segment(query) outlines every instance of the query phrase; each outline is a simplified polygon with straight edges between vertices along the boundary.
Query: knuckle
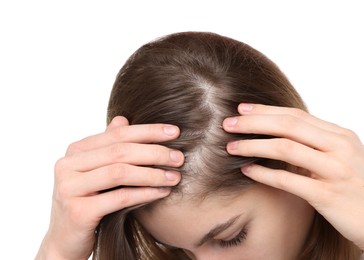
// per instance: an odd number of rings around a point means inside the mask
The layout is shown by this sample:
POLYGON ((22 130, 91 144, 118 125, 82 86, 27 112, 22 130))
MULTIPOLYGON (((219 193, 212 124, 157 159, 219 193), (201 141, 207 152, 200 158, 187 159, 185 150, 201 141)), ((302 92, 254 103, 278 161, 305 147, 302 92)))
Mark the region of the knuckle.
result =
POLYGON ((289 155, 287 154, 292 154, 295 148, 295 144, 291 141, 287 139, 281 138, 277 138, 279 139, 273 139, 272 141, 276 143, 275 148, 276 146, 276 151, 279 155, 284 156, 289 155))
POLYGON ((342 180, 350 179, 352 177, 351 174, 352 170, 351 169, 347 164, 348 163, 339 162, 341 161, 336 161, 334 166, 335 172, 335 176, 342 180))
POLYGON ((359 138, 357 134, 353 131, 349 129, 345 128, 343 128, 343 135, 347 136, 350 139, 358 140, 359 138))
POLYGON ((121 143, 118 143, 111 145, 110 150, 110 157, 114 159, 122 159, 127 155, 128 145, 129 144, 121 143))
POLYGON ((145 126, 145 132, 148 133, 160 134, 159 127, 157 124, 148 124, 146 125, 145 126))
POLYGON ((67 155, 71 155, 79 152, 82 151, 81 144, 79 141, 77 142, 71 143, 68 147, 66 153, 67 155))
POLYGON ((302 122, 296 117, 291 115, 287 115, 286 117, 285 115, 283 119, 279 121, 279 125, 282 130, 285 130, 290 129, 290 131, 294 132, 300 126, 298 125, 302 122))
POLYGON ((119 163, 120 164, 115 164, 111 166, 108 172, 109 178, 116 181, 117 182, 123 179, 125 179, 127 172, 128 172, 127 165, 119 163))
POLYGON ((157 193, 156 194, 156 190, 152 188, 144 188, 142 192, 142 199, 145 201, 155 198, 157 193))
POLYGON ((168 148, 160 146, 154 145, 151 151, 151 153, 154 159, 158 163, 162 163, 169 162, 169 155, 172 150, 169 150, 168 148))
POLYGON ((117 127, 113 129, 111 129, 110 134, 113 140, 115 140, 119 141, 125 139, 125 135, 126 136, 128 131, 128 127, 126 126, 121 126, 117 127))
POLYGON ((308 117, 308 113, 305 111, 301 109, 297 108, 291 108, 291 115, 297 118, 304 119, 307 117, 308 117))
POLYGON ((355 156, 357 153, 357 147, 354 140, 346 135, 342 135, 338 138, 336 138, 336 147, 340 148, 343 151, 349 156, 355 156))
MULTIPOLYGON (((356 145, 350 142, 347 142, 347 143, 345 147, 346 157, 354 159, 353 158, 359 157, 358 156, 358 149, 356 145)), ((348 163, 344 164, 347 165, 347 164, 348 163)))
POLYGON ((130 194, 129 189, 123 188, 119 189, 115 192, 116 201, 117 201, 122 205, 126 205, 130 203, 131 198, 130 194))
POLYGON ((150 137, 150 139, 154 139, 158 140, 160 138, 164 136, 163 127, 165 125, 161 124, 146 124, 144 127, 146 128, 143 130, 145 133, 145 135, 150 137))
POLYGON ((280 189, 285 190, 286 190, 288 186, 289 188, 290 183, 289 176, 286 174, 280 173, 282 174, 277 174, 276 185, 276 187, 280 189))
POLYGON ((67 162, 66 164, 67 159, 65 157, 61 157, 63 158, 58 159, 55 164, 54 168, 55 176, 58 177, 64 172, 67 166, 67 162))
POLYGON ((146 175, 146 178, 147 180, 150 184, 150 186, 157 186, 162 185, 166 182, 165 179, 166 179, 165 176, 164 171, 159 169, 151 169, 151 170, 150 174, 146 175))

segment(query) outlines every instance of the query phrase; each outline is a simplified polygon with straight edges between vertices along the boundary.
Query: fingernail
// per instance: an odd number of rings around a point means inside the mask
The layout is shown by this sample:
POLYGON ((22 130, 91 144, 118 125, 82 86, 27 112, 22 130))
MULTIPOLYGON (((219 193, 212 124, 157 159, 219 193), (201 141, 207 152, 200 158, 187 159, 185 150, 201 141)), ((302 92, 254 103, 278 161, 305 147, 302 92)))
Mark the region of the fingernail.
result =
POLYGON ((226 121, 226 125, 229 126, 235 126, 237 124, 238 120, 238 118, 236 117, 230 117, 232 118, 227 118, 226 121))
POLYGON ((241 103, 243 104, 240 104, 238 108, 239 110, 240 111, 249 112, 253 110, 253 105, 251 104, 241 103))
POLYGON ((229 142, 227 146, 228 149, 231 150, 236 150, 238 146, 238 142, 240 141, 232 141, 234 142, 229 142))
POLYGON ((247 164, 249 165, 245 165, 241 167, 242 174, 243 173, 249 173, 249 172, 251 168, 251 164, 247 164))
POLYGON ((182 160, 183 156, 183 154, 179 151, 174 150, 170 152, 170 157, 172 161, 176 162, 180 162, 182 160))
POLYGON ((179 178, 179 174, 174 172, 168 171, 166 171, 165 174, 166 179, 170 181, 174 181, 178 179, 179 178))
POLYGON ((169 136, 172 136, 176 134, 177 130, 178 129, 174 126, 165 126, 163 129, 164 133, 169 136))

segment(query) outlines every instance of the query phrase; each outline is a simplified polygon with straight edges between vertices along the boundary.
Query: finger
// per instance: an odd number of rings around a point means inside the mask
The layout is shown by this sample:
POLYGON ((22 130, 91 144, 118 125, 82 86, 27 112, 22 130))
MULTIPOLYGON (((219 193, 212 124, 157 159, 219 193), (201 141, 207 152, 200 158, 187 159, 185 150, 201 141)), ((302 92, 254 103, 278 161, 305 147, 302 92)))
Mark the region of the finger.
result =
POLYGON ((228 153, 241 156, 252 157, 267 158, 286 162, 292 165, 307 169, 311 172, 314 172, 323 178, 334 177, 332 166, 335 167, 335 164, 328 155, 301 144, 285 138, 275 138, 273 139, 261 139, 245 140, 230 142, 227 146, 228 153))
POLYGON ((121 116, 118 116, 114 117, 107 127, 106 130, 107 131, 111 129, 113 129, 117 127, 123 126, 127 126, 129 125, 129 121, 125 117, 121 116))
POLYGON ((113 120, 105 132, 85 138, 81 140, 70 145, 68 148, 66 155, 70 155, 81 152, 87 151, 120 142, 141 143, 160 143, 168 141, 175 139, 179 136, 180 132, 177 126, 162 124, 155 124, 137 125, 127 126, 125 120, 118 117, 115 123, 113 120))
POLYGON ((91 197, 85 198, 83 204, 90 208, 84 208, 84 212, 92 212, 100 218, 106 215, 119 210, 129 207, 145 203, 151 202, 155 200, 160 199, 169 195, 171 189, 165 188, 137 187, 139 188, 122 188, 99 194, 91 197))
POLYGON ((310 124, 321 128, 324 130, 344 135, 352 135, 352 132, 349 130, 332 123, 322 120, 314 116, 303 110, 296 108, 284 107, 272 106, 257 104, 247 104, 243 103, 238 106, 238 112, 242 115, 250 115, 254 114, 269 115, 289 115, 297 118, 306 122, 310 124))
POLYGON ((284 137, 309 146, 322 151, 329 151, 332 147, 332 143, 337 140, 338 136, 332 132, 324 130, 298 118, 290 115, 267 115, 260 114, 256 115, 251 115, 228 118, 224 120, 223 125, 225 131, 233 133, 250 134, 255 134, 270 135, 280 137, 284 137))
POLYGON ((84 172, 96 169, 108 165, 119 163, 148 166, 153 165, 176 167, 180 167, 184 161, 184 156, 180 151, 174 150, 161 145, 126 143, 117 143, 108 146, 93 150, 74 154, 70 156, 63 158, 61 162, 59 162, 58 167, 66 169, 71 169, 75 171, 84 172))
POLYGON ((254 180, 258 182, 275 188, 280 189, 300 197, 309 202, 317 201, 317 198, 320 198, 320 191, 324 190, 321 182, 308 177, 296 174, 283 170, 272 169, 259 165, 254 164, 243 167, 242 170, 243 174, 254 180))
POLYGON ((169 171, 145 167, 141 167, 125 164, 118 163, 118 164, 109 165, 86 173, 79 174, 75 174, 73 178, 68 182, 69 190, 73 191, 73 196, 82 196, 94 193, 98 191, 105 190, 119 186, 152 186, 156 187, 169 186, 174 186, 180 181, 181 177, 180 173, 173 171, 169 171))

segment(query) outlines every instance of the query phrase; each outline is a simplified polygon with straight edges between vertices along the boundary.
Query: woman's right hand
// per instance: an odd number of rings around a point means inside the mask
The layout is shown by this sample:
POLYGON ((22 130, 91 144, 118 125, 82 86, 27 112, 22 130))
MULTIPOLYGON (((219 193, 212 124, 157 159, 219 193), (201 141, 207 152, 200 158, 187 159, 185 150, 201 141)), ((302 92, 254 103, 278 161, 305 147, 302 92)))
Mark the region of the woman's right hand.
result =
POLYGON ((183 154, 179 151, 172 150, 164 146, 153 144, 176 139, 179 135, 179 129, 175 126, 161 124, 139 125, 129 125, 127 118, 118 116, 113 119, 104 133, 88 137, 69 146, 66 155, 57 162, 55 168, 55 179, 50 226, 44 238, 36 259, 78 259, 88 259, 91 254, 95 240, 95 229, 102 218, 106 215, 124 208, 148 202, 165 197, 170 193, 170 189, 158 187, 175 186, 181 179, 179 172, 173 172, 147 167, 149 165, 178 167, 182 165, 184 160, 183 154), (120 188, 100 193, 100 191, 120 186, 133 186, 126 188, 120 188))

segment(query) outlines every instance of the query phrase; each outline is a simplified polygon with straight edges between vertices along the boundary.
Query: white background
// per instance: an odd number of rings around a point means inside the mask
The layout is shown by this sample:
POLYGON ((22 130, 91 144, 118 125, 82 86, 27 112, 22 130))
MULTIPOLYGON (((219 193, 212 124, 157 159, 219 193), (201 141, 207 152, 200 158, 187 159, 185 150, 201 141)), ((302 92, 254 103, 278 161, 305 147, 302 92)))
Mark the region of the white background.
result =
POLYGON ((129 55, 143 44, 159 36, 180 31, 211 31, 234 38, 247 43, 267 55, 284 71, 303 97, 312 113, 322 118, 352 129, 364 139, 363 104, 362 91, 364 83, 363 63, 364 59, 363 36, 364 16, 360 1, 234 1, 153 1, 0 1, 0 117, 1 187, 0 191, 1 255, 1 259, 33 259, 48 225, 53 181, 53 165, 64 153, 69 143, 104 130, 108 97, 116 74, 129 55))

